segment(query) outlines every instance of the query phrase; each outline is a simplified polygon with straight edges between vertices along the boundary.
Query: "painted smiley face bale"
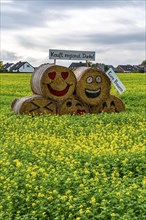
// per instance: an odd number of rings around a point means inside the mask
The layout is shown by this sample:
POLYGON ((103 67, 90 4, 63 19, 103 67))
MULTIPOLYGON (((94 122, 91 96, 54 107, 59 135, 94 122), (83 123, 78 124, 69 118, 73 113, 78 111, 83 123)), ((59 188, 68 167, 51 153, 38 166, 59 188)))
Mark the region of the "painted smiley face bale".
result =
POLYGON ((100 112, 113 113, 119 113, 125 111, 125 106, 121 99, 118 98, 118 97, 111 95, 109 97, 101 102, 100 106, 99 107, 98 105, 96 109, 99 114, 99 112, 102 113, 100 112))
POLYGON ((81 102, 75 95, 72 95, 72 96, 68 98, 65 102, 63 102, 60 106, 59 114, 61 115, 68 114, 83 115, 81 114, 89 113, 89 109, 87 105, 86 104, 81 102))
POLYGON ((96 68, 86 67, 78 67, 74 72, 77 79, 76 93, 79 98, 84 102, 91 105, 97 105, 99 102, 107 97, 108 97, 110 90, 110 81, 108 77, 102 72, 96 68))
POLYGON ((47 98, 45 98, 39 95, 34 95, 34 96, 19 98, 21 99, 16 99, 13 101, 11 106, 13 110, 16 114, 20 114, 35 115, 53 115, 57 113, 57 109, 56 104, 55 102, 47 98))
POLYGON ((32 91, 36 94, 42 95, 46 97, 50 98, 56 101, 61 101, 66 99, 74 92, 76 85, 76 79, 74 74, 72 71, 65 67, 56 65, 44 64, 37 68, 34 72, 31 79, 31 85, 32 91))
POLYGON ((101 113, 101 103, 97 103, 97 105, 89 105, 89 112, 92 114, 96 114, 101 113))

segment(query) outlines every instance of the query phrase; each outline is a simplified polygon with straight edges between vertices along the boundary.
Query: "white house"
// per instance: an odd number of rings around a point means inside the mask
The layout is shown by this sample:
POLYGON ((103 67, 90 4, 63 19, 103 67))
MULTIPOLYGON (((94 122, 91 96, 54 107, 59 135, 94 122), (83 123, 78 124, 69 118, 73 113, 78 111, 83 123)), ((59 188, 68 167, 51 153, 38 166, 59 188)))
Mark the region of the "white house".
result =
POLYGON ((19 61, 19 62, 13 65, 12 68, 9 69, 13 72, 22 72, 20 73, 27 72, 33 72, 34 71, 34 67, 30 64, 27 62, 23 62, 19 61))
POLYGON ((2 66, 5 71, 10 71, 10 70, 14 64, 15 63, 7 63, 2 66))

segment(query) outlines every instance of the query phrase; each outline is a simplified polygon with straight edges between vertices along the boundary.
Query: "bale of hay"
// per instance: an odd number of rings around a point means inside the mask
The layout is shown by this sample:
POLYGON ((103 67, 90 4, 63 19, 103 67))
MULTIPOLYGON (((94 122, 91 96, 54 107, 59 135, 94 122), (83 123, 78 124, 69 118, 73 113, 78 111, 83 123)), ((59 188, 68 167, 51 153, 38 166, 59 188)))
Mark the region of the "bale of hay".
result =
POLYGON ((101 71, 96 68, 86 67, 78 67, 74 72, 75 75, 77 80, 76 93, 79 98, 84 102, 91 105, 96 105, 102 101, 104 99, 109 96, 111 85, 110 79, 107 77, 105 73, 101 71))
POLYGON ((119 113, 125 111, 125 106, 123 102, 120 98, 116 97, 117 96, 110 95, 110 96, 101 102, 100 105, 96 106, 94 109, 94 113, 105 113, 103 112, 110 113, 119 113))
POLYGON ((76 85, 76 78, 74 74, 71 70, 66 67, 52 64, 44 64, 42 65, 36 69, 32 75, 31 82, 31 88, 34 94, 43 95, 41 96, 47 97, 56 101, 62 101, 66 99, 71 95, 72 95, 75 89, 76 85))
POLYGON ((52 115, 57 114, 57 106, 56 102, 51 100, 51 99, 46 98, 39 95, 35 95, 33 96, 29 96, 17 99, 14 100, 11 105, 12 109, 16 114, 20 114, 33 115, 47 115, 51 114, 52 115))
POLYGON ((95 105, 89 105, 89 112, 92 114, 96 114, 101 113, 101 104, 103 102, 99 102, 101 103, 98 103, 95 105))
POLYGON ((79 115, 87 113, 89 113, 89 109, 88 105, 87 105, 81 101, 74 95, 71 96, 66 100, 64 102, 60 103, 59 112, 60 115, 69 114, 73 115, 74 114, 79 115))

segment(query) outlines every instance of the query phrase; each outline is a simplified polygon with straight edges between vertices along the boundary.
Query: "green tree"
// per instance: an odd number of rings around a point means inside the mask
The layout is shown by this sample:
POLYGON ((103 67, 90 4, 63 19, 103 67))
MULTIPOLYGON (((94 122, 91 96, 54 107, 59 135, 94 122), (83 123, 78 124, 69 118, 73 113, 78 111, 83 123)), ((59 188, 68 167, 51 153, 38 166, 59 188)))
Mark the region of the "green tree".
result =
POLYGON ((146 66, 146 60, 145 60, 143 61, 142 61, 141 65, 146 66))
POLYGON ((0 72, 3 72, 4 71, 3 66, 3 61, 0 61, 0 72))
POLYGON ((109 68, 108 65, 105 65, 104 67, 104 71, 107 72, 109 68))
POLYGON ((3 65, 3 61, 0 61, 0 69, 3 65))

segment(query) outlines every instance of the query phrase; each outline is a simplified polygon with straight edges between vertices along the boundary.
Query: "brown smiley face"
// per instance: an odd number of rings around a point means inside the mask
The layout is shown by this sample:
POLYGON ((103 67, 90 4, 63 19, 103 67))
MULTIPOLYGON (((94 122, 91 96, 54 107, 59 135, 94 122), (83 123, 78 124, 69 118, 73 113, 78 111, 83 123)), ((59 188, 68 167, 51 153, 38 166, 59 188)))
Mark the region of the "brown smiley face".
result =
POLYGON ((121 99, 118 98, 118 97, 111 95, 105 100, 103 100, 103 102, 101 104, 101 112, 112 113, 119 113, 125 111, 125 106, 121 99))
POLYGON ((12 107, 15 113, 21 114, 34 115, 47 115, 52 114, 50 115, 56 114, 57 110, 56 104, 55 102, 51 100, 38 95, 33 95, 35 96, 28 97, 24 97, 16 100, 12 107))
POLYGON ((75 95, 73 95, 66 100, 66 101, 61 104, 60 109, 60 115, 68 114, 72 114, 71 115, 73 114, 80 115, 87 113, 89 113, 89 109, 87 105, 82 103, 75 95))
POLYGON ((74 92, 76 84, 76 79, 74 73, 67 68, 66 67, 58 66, 52 66, 52 67, 45 71, 45 72, 42 78, 42 92, 48 97, 57 101, 61 101, 66 99, 74 92))
POLYGON ((109 97, 105 99, 98 105, 92 108, 92 112, 95 113, 119 113, 125 111, 125 106, 121 99, 118 98, 118 97, 111 95, 109 97))
POLYGON ((87 68, 82 74, 82 75, 77 84, 77 87, 76 92, 80 99, 86 103, 92 105, 97 105, 101 100, 105 98, 109 95, 110 87, 110 81, 106 75, 102 72, 97 69, 93 68, 87 68))

